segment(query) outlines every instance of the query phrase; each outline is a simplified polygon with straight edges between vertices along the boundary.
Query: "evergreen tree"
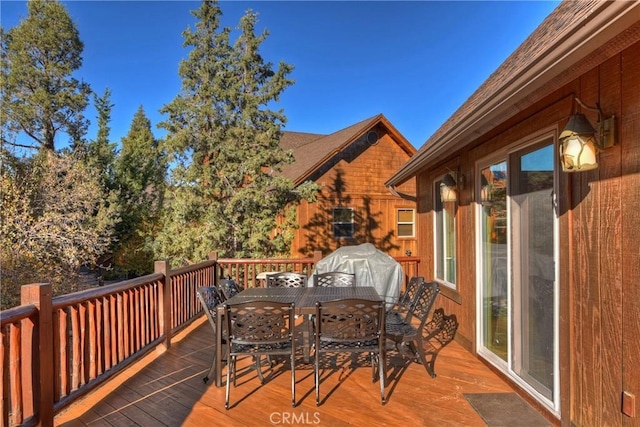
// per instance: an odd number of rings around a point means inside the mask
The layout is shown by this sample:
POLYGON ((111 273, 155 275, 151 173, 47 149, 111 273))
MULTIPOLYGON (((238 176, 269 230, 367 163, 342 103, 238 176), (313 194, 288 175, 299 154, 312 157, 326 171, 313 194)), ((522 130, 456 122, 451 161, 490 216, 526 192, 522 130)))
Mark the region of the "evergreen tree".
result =
POLYGON ((81 140, 87 129, 88 123, 83 114, 88 102, 90 91, 89 85, 71 77, 72 73, 81 67, 83 44, 79 38, 79 34, 65 7, 58 1, 33 0, 28 2, 28 16, 15 27, 10 29, 3 35, 2 46, 2 83, 3 101, 2 142, 22 147, 54 150, 56 138, 59 133, 67 133, 72 143, 81 140), (33 140, 32 144, 17 143, 14 137, 18 134, 24 134, 33 140))
POLYGON ((240 34, 234 44, 230 44, 230 28, 220 28, 221 11, 216 1, 203 1, 201 7, 192 13, 198 20, 194 31, 188 29, 183 33, 185 47, 190 49, 188 58, 180 63, 179 73, 182 79, 182 92, 161 110, 169 118, 160 125, 168 131, 166 142, 167 151, 175 156, 171 185, 166 200, 167 207, 162 231, 157 240, 158 255, 184 262, 193 262, 205 258, 210 251, 216 251, 222 256, 245 257, 275 256, 288 253, 294 225, 292 210, 301 197, 313 197, 317 188, 313 183, 296 188, 292 182, 278 174, 283 165, 293 162, 292 154, 281 149, 279 142, 286 118, 282 112, 267 108, 279 100, 280 94, 294 82, 287 77, 294 67, 281 62, 275 71, 273 64, 264 61, 258 49, 268 35, 266 31, 256 37, 255 30, 258 15, 249 10, 240 20, 240 34))
MULTIPOLYGON (((93 95, 94 103, 97 114, 98 131, 95 139, 88 142, 82 141, 74 145, 73 150, 77 157, 86 163, 87 167, 95 171, 98 181, 100 191, 99 195, 110 211, 118 213, 117 227, 122 221, 122 211, 119 191, 115 179, 115 164, 117 152, 117 144, 109 141, 111 114, 114 104, 110 102, 111 92, 107 87, 102 96, 93 95)), ((116 228, 109 250, 99 260, 98 267, 109 269, 113 266, 110 260, 119 242, 119 236, 116 228)))
POLYGON ((116 163, 116 178, 120 197, 121 221, 117 229, 118 241, 115 253, 116 266, 124 272, 139 275, 150 273, 153 269, 153 253, 151 245, 157 231, 158 219, 162 204, 166 171, 166 160, 151 130, 151 122, 146 116, 141 105, 135 114, 128 135, 120 140, 122 147, 116 163))
POLYGON ((106 191, 111 190, 115 188, 114 177, 114 163, 116 156, 116 143, 110 142, 109 140, 111 113, 114 104, 110 102, 111 90, 107 88, 101 97, 94 94, 94 102, 95 108, 98 114, 97 118, 98 128, 96 139, 88 144, 87 151, 87 161, 92 165, 102 172, 102 179, 106 191))

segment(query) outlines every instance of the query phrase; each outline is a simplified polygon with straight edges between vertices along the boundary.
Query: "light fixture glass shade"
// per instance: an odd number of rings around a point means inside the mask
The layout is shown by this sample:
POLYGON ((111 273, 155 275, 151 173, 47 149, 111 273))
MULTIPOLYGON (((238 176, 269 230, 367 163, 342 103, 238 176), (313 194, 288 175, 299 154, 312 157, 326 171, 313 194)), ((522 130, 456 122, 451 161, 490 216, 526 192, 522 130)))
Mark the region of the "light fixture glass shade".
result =
POLYGON ((597 151, 595 141, 595 130, 583 114, 577 113, 572 116, 560 136, 560 160, 562 165, 563 171, 567 172, 584 171, 593 169, 598 167, 596 155, 597 151))
POLYGON ((443 203, 446 202, 453 202, 457 201, 457 193, 455 187, 449 187, 443 184, 442 184, 440 189, 441 193, 441 199, 443 203))

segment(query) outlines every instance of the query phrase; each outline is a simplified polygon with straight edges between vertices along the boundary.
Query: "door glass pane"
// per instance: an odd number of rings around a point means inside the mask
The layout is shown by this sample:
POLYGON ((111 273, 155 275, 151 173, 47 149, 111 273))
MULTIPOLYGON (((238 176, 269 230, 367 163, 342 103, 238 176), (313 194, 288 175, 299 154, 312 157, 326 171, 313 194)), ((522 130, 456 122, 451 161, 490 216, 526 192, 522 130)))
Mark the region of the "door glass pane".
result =
POLYGON ((510 183, 512 222, 512 258, 514 319, 513 360, 513 371, 547 398, 551 399, 554 382, 554 327, 555 323, 554 296, 555 271, 554 258, 554 209, 553 205, 554 159, 553 144, 512 155, 510 183))
POLYGON ((508 337, 508 272, 507 249, 507 166, 506 162, 500 162, 481 170, 481 227, 482 267, 483 335, 483 346, 507 362, 508 337))

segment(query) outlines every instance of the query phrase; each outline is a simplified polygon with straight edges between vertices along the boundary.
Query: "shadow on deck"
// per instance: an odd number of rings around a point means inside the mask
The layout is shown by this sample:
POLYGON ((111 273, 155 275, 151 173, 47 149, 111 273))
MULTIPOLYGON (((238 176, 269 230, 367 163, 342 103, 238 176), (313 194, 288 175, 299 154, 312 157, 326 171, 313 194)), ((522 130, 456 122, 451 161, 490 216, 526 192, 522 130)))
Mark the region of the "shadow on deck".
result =
POLYGON ((224 410, 225 387, 217 388, 213 380, 204 385, 202 378, 209 369, 213 348, 211 326, 202 318, 173 342, 170 350, 163 353, 154 352, 57 416, 55 426, 132 426, 224 425, 230 426, 303 425, 352 426, 407 425, 484 426, 484 422, 465 399, 462 393, 482 393, 513 392, 511 388, 476 358, 455 342, 441 351, 435 369, 438 377, 431 378, 422 365, 404 360, 394 351, 387 352, 387 405, 381 406, 378 384, 371 384, 371 366, 360 366, 352 370, 348 364, 322 373, 321 391, 322 405, 316 407, 312 364, 296 366, 296 409, 290 406, 290 371, 277 364, 261 387, 254 370, 247 370, 238 378, 237 387, 231 389, 231 409, 224 410))

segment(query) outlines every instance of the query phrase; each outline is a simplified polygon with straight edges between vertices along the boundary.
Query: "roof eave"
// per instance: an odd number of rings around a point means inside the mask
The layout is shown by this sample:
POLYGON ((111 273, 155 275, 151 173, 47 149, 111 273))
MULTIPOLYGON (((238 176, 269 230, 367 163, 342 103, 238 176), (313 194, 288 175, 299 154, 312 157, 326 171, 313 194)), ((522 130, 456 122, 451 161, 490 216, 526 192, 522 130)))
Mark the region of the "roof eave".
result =
POLYGON ((479 136, 477 132, 481 124, 495 120, 503 122, 513 115, 505 115, 506 111, 523 99, 540 88, 581 59, 637 21, 640 10, 640 2, 624 2, 603 2, 601 7, 570 28, 565 29, 565 35, 558 38, 558 42, 505 84, 492 94, 487 101, 478 105, 458 121, 448 132, 437 138, 430 138, 422 149, 410 159, 384 184, 388 187, 395 187, 415 176, 419 171, 453 149, 458 150, 469 144, 479 136))
POLYGON ((294 182, 296 186, 301 184, 304 182, 323 165, 329 161, 335 156, 347 148, 351 144, 358 140, 363 135, 376 125, 380 123, 386 127, 393 136, 397 144, 410 155, 415 155, 416 149, 410 143, 386 118, 382 113, 372 118, 371 122, 359 132, 354 134, 341 145, 329 153, 317 162, 303 174, 298 177, 294 182))

